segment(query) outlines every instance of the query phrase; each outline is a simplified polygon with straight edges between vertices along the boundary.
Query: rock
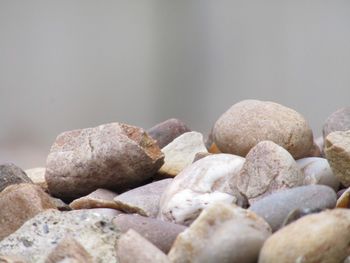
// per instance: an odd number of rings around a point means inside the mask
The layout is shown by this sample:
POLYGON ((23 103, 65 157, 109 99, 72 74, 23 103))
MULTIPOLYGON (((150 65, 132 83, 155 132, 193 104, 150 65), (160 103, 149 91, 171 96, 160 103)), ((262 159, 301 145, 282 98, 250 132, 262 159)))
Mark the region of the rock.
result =
POLYGON ((176 224, 159 220, 152 218, 145 217, 137 215, 121 214, 116 217, 113 222, 121 232, 126 233, 129 229, 133 229, 139 233, 148 240, 165 253, 168 253, 174 241, 178 235, 180 233, 186 229, 186 227, 181 225, 176 224))
POLYGON ((338 208, 350 208, 350 188, 346 188, 348 189, 344 189, 344 190, 341 194, 337 201, 336 206, 338 208))
POLYGON ((322 210, 318 208, 312 208, 314 209, 306 208, 299 208, 291 211, 284 220, 281 226, 281 228, 307 215, 308 215, 321 212, 322 210))
POLYGON ((271 229, 265 221, 250 211, 229 204, 217 203, 206 208, 192 224, 189 228, 180 234, 175 241, 168 255, 171 262, 175 263, 180 262, 197 263, 213 262, 228 263, 232 262, 249 263, 256 263, 260 249, 264 241, 271 235, 271 229))
POLYGON ((323 210, 329 208, 334 208, 336 204, 336 193, 329 187, 321 185, 308 185, 306 186, 301 186, 274 193, 255 202, 249 209, 266 220, 270 225, 273 231, 277 230, 282 226, 283 222, 290 212, 296 209, 306 208, 314 210, 317 209, 323 210))
POLYGON ((110 217, 114 217, 118 215, 123 214, 123 212, 115 209, 105 208, 92 208, 87 210, 89 211, 89 212, 97 214, 103 216, 110 217))
POLYGON ((31 179, 33 183, 40 186, 46 192, 48 192, 48 188, 47 183, 45 178, 45 174, 46 170, 44 167, 36 167, 38 168, 33 168, 25 170, 25 172, 30 179, 31 179))
POLYGON ((335 209, 326 211, 319 213, 306 216, 288 225, 276 232, 266 240, 261 250, 258 263, 275 263, 315 262, 340 263, 349 255, 350 232, 348 230, 350 227, 350 211, 346 209, 335 209))
POLYGON ((212 153, 206 152, 200 152, 196 154, 194 159, 193 162, 193 163, 205 157, 212 155, 212 153))
POLYGON ((323 158, 315 157, 310 157, 306 158, 303 158, 296 161, 298 166, 304 174, 305 178, 304 180, 304 184, 319 184, 326 185, 332 188, 336 191, 338 190, 340 184, 338 179, 334 175, 331 169, 327 160, 323 158))
POLYGON ((16 256, 1 256, 0 254, 0 263, 27 263, 27 260, 26 262, 23 258, 16 256))
POLYGON ((166 255, 151 243, 149 242, 134 230, 130 229, 126 233, 121 235, 121 236, 117 242, 116 250, 117 250, 118 259, 120 263, 142 263, 146 262, 159 263, 170 263, 170 262, 166 255))
POLYGON ((160 203, 160 207, 159 218, 163 220, 185 225, 191 224, 198 216, 202 210, 210 204, 218 201, 237 204, 240 206, 247 206, 247 199, 241 195, 233 182, 241 169, 244 162, 244 158, 238 156, 227 154, 215 154, 199 160, 189 166, 178 175, 174 179, 162 195, 160 203))
POLYGON ((44 261, 52 250, 68 235, 78 241, 82 246, 92 257, 94 262, 107 263, 116 262, 115 244, 120 233, 111 222, 112 217, 108 217, 86 210, 77 210, 65 212, 61 212, 57 210, 46 210, 28 221, 14 233, 4 239, 0 243, 0 255, 7 255, 11 254, 20 255, 25 258, 30 262, 40 263, 44 261))
POLYGON ((156 140, 160 148, 163 148, 175 139, 184 133, 192 131, 186 126, 186 124, 181 121, 177 119, 172 118, 165 121, 156 125, 148 130, 147 133, 155 140, 156 140))
POLYGON ((156 181, 152 183, 130 190, 114 198, 114 206, 118 209, 128 213, 137 213, 144 216, 153 217, 157 217, 159 210, 159 206, 160 198, 167 186, 171 183, 173 179, 163 179, 165 180, 156 181))
POLYGON ((350 130, 345 132, 341 131, 331 132, 326 138, 324 151, 327 159, 334 174, 343 185, 347 187, 350 186, 350 130))
POLYGON ((244 156, 258 143, 265 140, 269 140, 274 142, 289 151, 295 159, 304 157, 310 150, 313 145, 313 138, 312 131, 304 118, 294 110, 273 102, 253 100, 245 100, 235 104, 218 119, 214 126, 213 132, 214 142, 222 152, 244 156))
POLYGON ((334 112, 328 117, 323 126, 323 137, 326 138, 331 132, 338 131, 343 131, 350 130, 350 107, 343 107, 334 112))
POLYGON ((246 160, 237 178, 236 184, 240 192, 246 196, 251 204, 265 196, 277 191, 302 185, 304 180, 304 176, 291 155, 285 149, 271 141, 262 141, 252 148, 246 156, 246 160))
POLYGON ((178 174, 186 167, 192 163, 195 156, 198 152, 207 152, 206 148, 203 141, 203 135, 197 132, 188 132, 181 135, 162 149, 165 156, 164 161, 164 165, 160 168, 159 173, 164 174, 167 176, 175 177, 178 174))
POLYGON ((56 139, 47 158, 45 177, 51 194, 64 200, 73 200, 89 193, 99 188, 103 188, 118 192, 124 189, 137 186, 153 176, 163 164, 163 155, 155 141, 145 133, 142 129, 124 124, 116 123, 111 123, 92 128, 83 129, 65 132, 59 135, 56 139))
POLYGON ((68 211, 72 210, 70 206, 60 199, 58 198, 51 197, 51 200, 57 209, 61 211, 68 211))
POLYGON ((44 192, 40 187, 33 184, 17 184, 6 187, 0 194, 0 240, 9 235, 18 229, 25 222, 29 219, 33 217, 37 214, 47 209, 52 208, 56 208, 49 195, 44 192))
POLYGON ((85 263, 93 263, 92 258, 92 256, 86 251, 82 245, 73 238, 71 237, 64 237, 58 244, 48 256, 46 260, 45 259, 45 263, 57 263, 64 262, 85 263))
POLYGON ((322 157, 322 152, 317 143, 314 141, 313 145, 310 149, 309 153, 305 155, 307 156, 304 157, 322 157))
POLYGON ((0 165, 0 192, 4 190, 7 186, 14 184, 27 183, 33 183, 32 181, 21 168, 11 163, 8 163, 0 165))
POLYGON ((105 208, 118 209, 118 207, 113 200, 117 195, 116 193, 106 189, 97 189, 88 195, 77 199, 70 203, 69 206, 73 209, 81 209, 100 208, 105 208))

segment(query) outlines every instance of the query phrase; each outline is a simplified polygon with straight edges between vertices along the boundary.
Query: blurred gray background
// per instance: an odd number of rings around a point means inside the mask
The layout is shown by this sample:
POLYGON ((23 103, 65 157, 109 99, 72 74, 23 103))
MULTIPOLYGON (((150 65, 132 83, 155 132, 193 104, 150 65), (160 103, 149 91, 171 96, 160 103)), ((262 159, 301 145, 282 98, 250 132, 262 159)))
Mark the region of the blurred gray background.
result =
POLYGON ((0 161, 12 161, 25 168, 43 166, 51 144, 58 133, 67 130, 94 126, 108 122, 119 121, 147 128, 170 117, 180 118, 193 129, 207 134, 215 120, 231 105, 243 99, 252 98, 275 101, 295 109, 307 118, 316 136, 321 134, 322 123, 330 113, 340 107, 349 105, 350 91, 350 1, 233 1, 155 0, 145 1, 33 0, 29 1, 9 0, 0 0, 0 161))

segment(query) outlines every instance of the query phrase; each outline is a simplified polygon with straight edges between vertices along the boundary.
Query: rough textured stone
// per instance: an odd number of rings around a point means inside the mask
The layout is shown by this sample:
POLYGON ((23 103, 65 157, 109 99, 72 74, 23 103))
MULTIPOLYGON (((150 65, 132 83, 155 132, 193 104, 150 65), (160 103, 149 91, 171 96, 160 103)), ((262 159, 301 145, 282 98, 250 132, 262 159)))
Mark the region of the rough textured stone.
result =
POLYGON ((106 189, 97 189, 88 195, 75 200, 68 205, 73 209, 81 209, 100 208, 105 208, 118 209, 118 207, 113 200, 117 195, 116 193, 106 189))
POLYGON ((272 193, 277 191, 302 185, 304 180, 304 176, 293 158, 285 149, 271 141, 262 141, 252 148, 246 156, 246 160, 237 178, 237 186, 240 192, 244 194, 248 198, 250 203, 252 203, 272 193))
POLYGON ((317 263, 321 262, 328 263, 337 263, 342 262, 346 257, 350 255, 349 247, 350 239, 350 232, 348 231, 350 227, 350 210, 346 209, 335 209, 326 211, 319 213, 306 216, 288 225, 275 233, 266 240, 261 250, 259 258, 259 263, 291 263, 300 262, 317 263))
POLYGON ((130 229, 126 233, 122 234, 117 243, 116 249, 117 251, 118 259, 120 263, 142 263, 146 262, 159 263, 170 263, 170 262, 166 255, 151 243, 149 242, 134 230, 130 229))
POLYGON ((8 163, 0 165, 0 192, 4 190, 7 186, 14 184, 25 183, 33 183, 32 181, 21 168, 11 163, 8 163))
POLYGON ((341 131, 331 132, 326 138, 324 151, 327 159, 334 174, 343 185, 347 187, 350 186, 350 130, 345 132, 341 131))
POLYGON ((27 259, 29 263, 43 263, 49 254, 63 238, 69 235, 82 245, 87 252, 92 256, 93 262, 106 263, 116 262, 115 244, 120 232, 116 228, 111 221, 113 217, 107 217, 88 210, 77 210, 65 212, 61 212, 57 210, 46 210, 28 221, 19 229, 14 233, 4 239, 0 243, 0 255, 20 255, 27 259))
POLYGON ((325 139, 329 133, 336 131, 343 131, 350 130, 350 107, 343 107, 345 108, 341 108, 334 112, 328 117, 323 126, 323 136, 325 139))
POLYGON ((233 182, 241 169, 244 162, 244 158, 238 156, 227 154, 215 154, 204 158, 197 161, 185 169, 177 176, 174 179, 162 195, 160 203, 160 211, 159 216, 162 220, 174 222, 180 224, 188 225, 197 218, 201 211, 211 203, 220 201, 228 203, 234 203, 243 206, 247 205, 247 201, 245 197, 241 195, 233 182))
POLYGON ((116 209, 121 210, 128 213, 137 213, 144 216, 157 217, 159 210, 159 204, 161 196, 166 188, 172 181, 174 179, 166 179, 158 181, 133 189, 128 191, 114 198, 115 205, 116 209))
POLYGON ((139 233, 165 253, 168 253, 174 241, 178 235, 180 233, 186 229, 186 227, 181 225, 176 224, 159 220, 152 218, 145 217, 137 215, 121 214, 116 217, 113 222, 117 227, 120 231, 124 233, 130 229, 133 229, 139 233))
POLYGON ((45 261, 45 263, 58 263, 62 262, 83 263, 93 263, 92 256, 86 251, 82 245, 73 238, 71 237, 64 237, 66 238, 62 239, 49 255, 45 261))
POLYGON ((158 124, 151 128, 147 131, 150 136, 157 141, 158 144, 161 149, 171 142, 176 138, 182 134, 191 131, 186 125, 186 124, 181 121, 177 119, 172 118, 158 124))
POLYGON ((49 195, 44 192, 40 187, 33 184, 17 184, 15 185, 11 185, 4 189, 0 194, 0 240, 17 230, 23 223, 37 214, 47 209, 52 208, 56 208, 49 195))
POLYGON ((219 203, 212 205, 205 209, 189 228, 178 236, 168 256, 172 263, 198 263, 214 262, 227 263, 235 262, 246 263, 255 263, 258 257, 259 251, 264 241, 271 235, 271 230, 266 222, 251 211, 227 204, 219 203))
POLYGON ((214 140, 220 151, 244 156, 248 153, 251 148, 261 141, 268 140, 272 141, 286 149, 290 152, 295 159, 303 157, 308 153, 313 145, 313 138, 312 131, 303 117, 295 111, 279 104, 272 102, 253 100, 244 100, 234 105, 218 119, 214 126, 213 132, 214 140))
POLYGON ((46 170, 44 167, 36 167, 38 168, 33 168, 25 170, 25 172, 30 179, 31 179, 33 183, 40 186, 46 192, 48 192, 48 188, 47 183, 45 178, 45 174, 46 170))
POLYGON ((160 168, 159 173, 174 177, 182 171, 186 167, 192 163, 195 156, 198 152, 207 152, 206 148, 203 141, 203 137, 201 133, 195 132, 188 132, 181 135, 162 149, 165 156, 164 161, 164 165, 160 168))
POLYGON ((321 185, 307 185, 293 188, 278 192, 265 197, 255 202, 249 209, 253 211, 258 215, 265 219, 270 225, 273 231, 277 230, 282 226, 283 222, 290 212, 296 209, 304 208, 313 209, 320 209, 321 210, 329 208, 334 208, 336 204, 336 194, 334 190, 329 187, 321 185))
POLYGON ((339 187, 339 181, 334 175, 331 169, 327 160, 323 158, 315 157, 309 157, 307 158, 303 158, 296 161, 298 166, 304 174, 305 178, 304 180, 304 184, 319 184, 326 185, 332 188, 337 191, 339 187))
POLYGON ((163 164, 163 155, 155 141, 145 133, 142 129, 124 124, 116 123, 112 123, 92 128, 83 129, 65 132, 59 135, 56 139, 47 158, 45 177, 51 194, 65 200, 71 200, 85 195, 99 188, 109 189, 117 192, 127 188, 136 186, 153 176, 163 164))

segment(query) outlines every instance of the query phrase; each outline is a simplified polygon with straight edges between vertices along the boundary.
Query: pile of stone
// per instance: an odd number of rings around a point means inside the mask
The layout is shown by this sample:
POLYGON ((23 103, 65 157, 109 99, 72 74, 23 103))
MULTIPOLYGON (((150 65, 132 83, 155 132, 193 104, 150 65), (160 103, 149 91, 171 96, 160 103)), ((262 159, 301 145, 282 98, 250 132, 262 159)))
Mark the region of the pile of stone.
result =
POLYGON ((216 122, 206 141, 201 133, 192 131, 180 120, 171 119, 157 125, 147 131, 127 124, 112 123, 90 128, 64 132, 57 137, 51 148, 45 167, 34 168, 25 171, 13 164, 0 164, 0 262, 14 263, 103 262, 137 263, 142 262, 199 262, 277 263, 284 262, 350 262, 350 140, 350 108, 342 108, 331 115, 325 122, 322 136, 316 139, 306 120, 296 111, 276 103, 254 100, 245 100, 231 106, 216 122))

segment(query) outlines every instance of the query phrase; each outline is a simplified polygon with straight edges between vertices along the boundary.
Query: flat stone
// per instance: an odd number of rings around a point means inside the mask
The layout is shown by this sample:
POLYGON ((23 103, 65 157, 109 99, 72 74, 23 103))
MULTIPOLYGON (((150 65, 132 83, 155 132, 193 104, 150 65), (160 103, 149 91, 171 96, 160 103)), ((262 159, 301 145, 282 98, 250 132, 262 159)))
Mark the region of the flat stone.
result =
POLYGON ((124 124, 116 123, 111 123, 92 128, 83 129, 65 132, 59 135, 56 139, 47 158, 46 165, 46 172, 45 177, 51 194, 64 200, 73 200, 82 196, 86 195, 99 188, 109 189, 117 192, 140 185, 155 174, 163 164, 163 156, 155 140, 148 136, 143 129, 124 124))
POLYGON ((118 209, 118 207, 115 203, 113 199, 118 195, 114 192, 106 189, 97 189, 88 195, 80 198, 76 199, 68 205, 73 209, 80 209, 101 208, 105 208, 118 209))
POLYGON ((306 120, 297 112, 289 108, 273 102, 254 100, 244 100, 235 104, 222 115, 217 121, 214 126, 213 132, 214 142, 222 152, 244 156, 258 143, 262 141, 269 140, 274 142, 289 151, 295 159, 305 157, 313 145, 313 137, 312 132, 306 120))
POLYGON ((271 234, 271 230, 268 224, 262 219, 250 211, 233 205, 221 203, 217 203, 211 205, 205 209, 189 228, 180 234, 175 241, 168 255, 170 261, 174 263, 181 262, 195 263, 212 262, 229 263, 233 262, 248 263, 254 263, 257 261, 260 249, 265 241, 271 234))
POLYGON ((137 213, 144 216, 153 217, 157 217, 159 210, 159 204, 161 196, 166 188, 172 181, 174 179, 163 179, 165 180, 156 181, 146 185, 130 190, 119 195, 114 198, 114 206, 118 209, 123 211, 127 213, 137 213))
POLYGON ((285 219, 292 210, 304 208, 315 210, 316 209, 323 210, 329 208, 334 208, 336 204, 336 199, 337 199, 335 191, 331 187, 320 185, 307 185, 293 188, 274 193, 255 202, 249 209, 266 220, 270 225, 273 231, 277 230, 282 226, 285 219))
POLYGON ((33 168, 25 170, 25 172, 30 179, 31 179, 33 183, 40 186, 46 192, 48 192, 48 186, 46 181, 45 176, 46 169, 43 167, 36 167, 38 168, 33 168))
POLYGON ((21 168, 11 163, 8 163, 0 165, 0 192, 4 190, 7 186, 14 184, 27 183, 33 183, 32 181, 21 168))
POLYGON ((159 220, 152 218, 145 217, 137 215, 121 214, 116 217, 113 222, 121 232, 126 233, 129 229, 133 229, 136 231, 148 240, 165 253, 168 253, 174 241, 178 235, 180 233, 186 229, 186 227, 181 225, 176 224, 159 220))
POLYGON ((185 225, 190 225, 198 216, 202 210, 210 204, 218 201, 237 204, 240 206, 246 206, 247 202, 246 198, 240 194, 234 183, 241 169, 245 159, 239 156, 227 154, 216 154, 208 156, 195 162, 189 166, 179 174, 175 178, 164 192, 161 198, 160 207, 159 218, 163 220, 185 225))
POLYGON ((338 131, 343 131, 350 130, 350 107, 343 107, 334 112, 328 117, 323 126, 323 137, 326 138, 331 132, 338 131))
POLYGON ((186 132, 190 132, 191 130, 187 127, 185 123, 180 120, 172 118, 165 121, 156 125, 148 130, 147 132, 152 138, 156 140, 160 148, 162 148, 169 144, 171 142, 176 138, 186 132))
POLYGON ((17 184, 6 187, 0 194, 0 240, 4 238, 17 230, 25 222, 39 213, 47 209, 52 208, 56 208, 49 195, 43 191, 40 187, 33 184, 17 184))
POLYGON ((324 151, 327 159, 334 174, 343 185, 347 187, 350 186, 350 130, 348 131, 338 131, 330 133, 326 138, 324 151))
POLYGON ((329 210, 316 214, 305 216, 276 232, 266 240, 261 250, 258 263, 274 263, 317 262, 338 263, 343 261, 349 254, 350 233, 348 230, 350 227, 350 210, 346 209, 329 210))
POLYGON ((170 263, 170 262, 166 255, 151 243, 135 231, 131 229, 126 232, 127 233, 122 234, 120 238, 118 239, 116 248, 119 262, 122 263, 142 263, 146 262, 159 263, 170 263))
POLYGON ((237 178, 237 186, 240 192, 246 196, 251 204, 256 201, 274 192, 303 185, 304 179, 304 175, 299 168, 290 153, 280 146, 271 141, 262 141, 252 148, 246 156, 246 160, 237 178))
POLYGON ((208 152, 204 144, 202 134, 197 132, 188 132, 179 136, 166 146, 162 150, 165 156, 164 161, 164 165, 160 168, 159 173, 168 176, 174 177, 178 174, 185 168, 193 162, 195 155, 199 152, 208 152))
POLYGON ((92 257, 92 262, 108 263, 117 262, 115 248, 115 244, 120 234, 119 230, 111 223, 112 217, 107 217, 88 210, 77 210, 65 212, 61 212, 57 210, 46 210, 26 222, 14 233, 4 239, 0 243, 0 255, 20 255, 31 263, 43 263, 53 249, 68 235, 76 240, 92 257))
POLYGON ((304 180, 304 184, 319 184, 326 185, 332 188, 336 191, 338 190, 340 183, 333 173, 328 162, 326 158, 312 157, 303 158, 296 161, 298 166, 304 174, 305 178, 304 180))

